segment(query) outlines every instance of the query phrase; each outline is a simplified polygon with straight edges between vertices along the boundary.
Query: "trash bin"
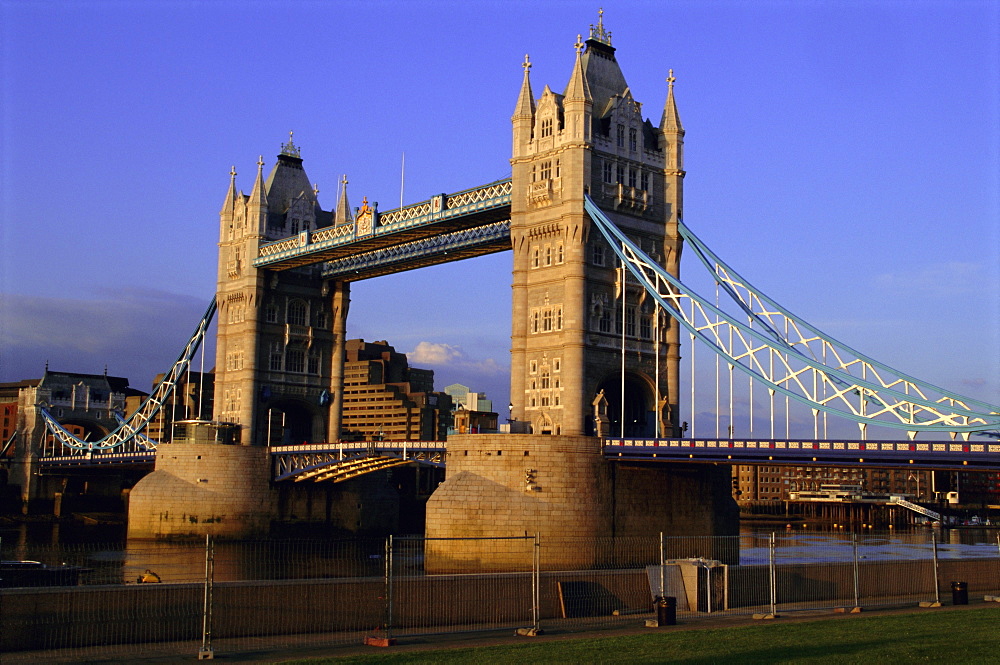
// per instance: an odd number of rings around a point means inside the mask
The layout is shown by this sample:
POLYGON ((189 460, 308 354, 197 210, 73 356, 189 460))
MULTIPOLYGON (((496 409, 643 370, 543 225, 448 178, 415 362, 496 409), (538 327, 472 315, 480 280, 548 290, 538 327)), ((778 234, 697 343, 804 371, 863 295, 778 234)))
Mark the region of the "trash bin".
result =
POLYGON ((967 583, 963 581, 954 581, 951 583, 952 595, 952 601, 953 605, 968 605, 968 590, 967 583))
POLYGON ((658 596, 656 599, 656 606, 657 624, 660 626, 669 626, 676 625, 676 611, 677 601, 676 597, 666 597, 658 596))

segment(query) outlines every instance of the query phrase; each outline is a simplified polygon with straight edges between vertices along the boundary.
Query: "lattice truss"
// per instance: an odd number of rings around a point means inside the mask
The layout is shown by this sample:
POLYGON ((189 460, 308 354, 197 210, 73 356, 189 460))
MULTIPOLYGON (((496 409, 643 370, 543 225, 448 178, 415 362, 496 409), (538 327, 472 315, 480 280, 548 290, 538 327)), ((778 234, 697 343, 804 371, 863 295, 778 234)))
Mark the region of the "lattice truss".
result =
POLYGON ((500 241, 509 240, 510 234, 510 219, 463 230, 441 234, 432 237, 404 243, 381 249, 344 257, 323 263, 323 277, 328 279, 342 276, 348 279, 352 273, 365 271, 370 269, 415 261, 422 258, 439 257, 444 253, 494 244, 500 241))
POLYGON ((362 449, 314 452, 288 452, 275 455, 275 470, 274 477, 275 481, 292 480, 296 482, 311 481, 318 482, 323 481, 342 482, 361 475, 398 466, 416 464, 443 468, 445 451, 442 442, 437 446, 432 448, 407 450, 396 445, 388 447, 376 447, 371 444, 362 449))
POLYGON ((586 211, 632 275, 659 306, 732 367, 740 370, 770 391, 787 396, 811 408, 814 414, 821 411, 857 422, 863 431, 868 424, 906 430, 911 440, 919 432, 948 432, 966 437, 975 432, 996 437, 1000 422, 1000 407, 953 393, 895 370, 844 345, 793 314, 747 282, 706 247, 686 226, 679 224, 680 234, 748 319, 740 321, 683 285, 632 242, 587 196, 586 211))
POLYGON ((188 370, 191 360, 202 342, 217 308, 214 297, 198 326, 171 369, 155 387, 153 391, 126 420, 116 414, 118 426, 104 437, 96 441, 83 441, 69 432, 44 408, 40 409, 47 430, 52 434, 56 441, 69 448, 82 451, 99 451, 122 447, 121 450, 140 452, 154 450, 156 442, 140 433, 157 414, 163 405, 170 397, 178 383, 188 370))

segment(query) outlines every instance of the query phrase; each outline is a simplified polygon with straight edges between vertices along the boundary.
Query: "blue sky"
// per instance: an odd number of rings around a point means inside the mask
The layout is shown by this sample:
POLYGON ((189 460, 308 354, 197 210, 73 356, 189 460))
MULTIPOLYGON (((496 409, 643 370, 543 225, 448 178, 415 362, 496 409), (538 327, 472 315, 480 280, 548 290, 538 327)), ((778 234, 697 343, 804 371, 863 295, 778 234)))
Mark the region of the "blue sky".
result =
MULTIPOLYGON (((352 206, 366 196, 386 210, 399 202, 401 155, 406 153, 404 200, 408 203, 502 178, 509 173, 510 119, 528 52, 534 89, 562 90, 568 80, 576 37, 597 20, 598 2, 550 2, 60 1, 0 2, 0 179, 0 382, 39 377, 47 360, 53 370, 119 374, 141 389, 173 361, 214 292, 218 214, 234 164, 238 186, 249 192, 260 153, 269 167, 291 129, 325 209, 334 206, 339 176, 347 173, 352 206)), ((720 255, 775 299, 845 343, 919 378, 996 404, 1000 399, 1000 5, 996 1, 753 2, 673 0, 669 2, 603 2, 605 23, 634 96, 657 123, 671 67, 686 138, 685 221, 720 255)), ((350 336, 387 340, 419 366, 436 370, 438 389, 457 381, 486 391, 498 406, 508 401, 511 256, 504 254, 355 284, 349 323, 350 336)), ((681 268, 693 282, 698 268, 692 261, 681 268)))

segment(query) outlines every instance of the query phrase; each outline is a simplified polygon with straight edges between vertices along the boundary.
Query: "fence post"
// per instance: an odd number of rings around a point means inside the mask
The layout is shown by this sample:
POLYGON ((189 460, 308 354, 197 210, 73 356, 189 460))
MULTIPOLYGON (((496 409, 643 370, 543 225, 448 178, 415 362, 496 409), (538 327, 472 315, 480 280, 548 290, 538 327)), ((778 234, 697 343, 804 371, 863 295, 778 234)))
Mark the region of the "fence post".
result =
POLYGON ((540 633, 540 543, 539 534, 536 532, 533 539, 532 584, 532 599, 533 629, 536 635, 540 633))
POLYGON ((938 558, 937 543, 936 534, 932 528, 931 533, 932 540, 933 562, 934 573, 933 577, 934 581, 935 603, 940 604, 940 588, 939 581, 938 558))
POLYGON ((386 543, 385 584, 386 606, 386 614, 385 631, 387 640, 391 640, 392 636, 393 606, 393 536, 390 534, 387 538, 386 543))
POLYGON ((660 531, 660 567, 659 574, 660 580, 659 580, 660 597, 666 597, 665 580, 665 547, 664 532, 660 531))
POLYGON ((206 534, 205 559, 205 578, 204 583, 203 608, 202 644, 198 654, 198 659, 214 659, 214 654, 211 643, 214 575, 214 545, 209 534, 206 534))
POLYGON ((769 548, 769 561, 770 583, 770 613, 772 617, 777 615, 776 607, 777 589, 775 551, 776 539, 775 534, 773 531, 770 535, 769 548))
POLYGON ((859 565, 858 552, 857 535, 856 533, 852 535, 853 565, 854 604, 854 608, 860 608, 859 595, 859 565))

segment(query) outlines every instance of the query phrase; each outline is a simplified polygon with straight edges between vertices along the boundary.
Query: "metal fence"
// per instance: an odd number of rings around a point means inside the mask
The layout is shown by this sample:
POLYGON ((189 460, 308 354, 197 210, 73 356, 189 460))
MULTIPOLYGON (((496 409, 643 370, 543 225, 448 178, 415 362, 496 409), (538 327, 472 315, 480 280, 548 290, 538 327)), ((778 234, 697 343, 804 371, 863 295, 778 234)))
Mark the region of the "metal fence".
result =
POLYGON ((44 546, 0 543, 2 559, 40 561, 32 579, 0 572, 0 650, 4 662, 78 660, 145 655, 186 653, 203 657, 263 650, 360 644, 382 644, 419 635, 503 629, 529 635, 542 630, 633 625, 664 620, 657 610, 668 602, 675 618, 752 615, 764 618, 795 612, 958 602, 969 595, 1000 595, 1000 531, 986 534, 973 546, 948 532, 944 543, 934 530, 908 534, 781 533, 727 537, 675 537, 583 539, 546 539, 531 535, 506 538, 432 539, 407 535, 378 539, 177 543, 44 546))

